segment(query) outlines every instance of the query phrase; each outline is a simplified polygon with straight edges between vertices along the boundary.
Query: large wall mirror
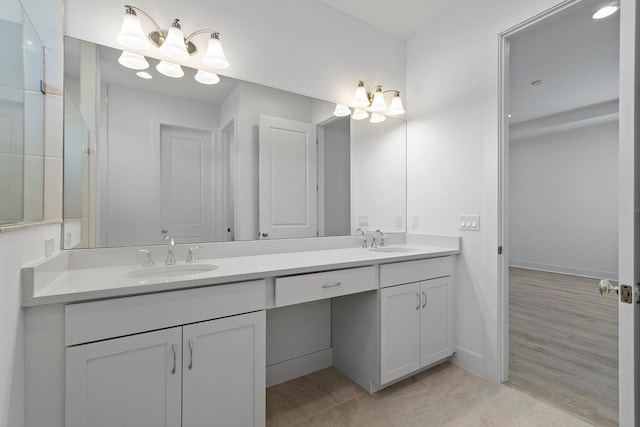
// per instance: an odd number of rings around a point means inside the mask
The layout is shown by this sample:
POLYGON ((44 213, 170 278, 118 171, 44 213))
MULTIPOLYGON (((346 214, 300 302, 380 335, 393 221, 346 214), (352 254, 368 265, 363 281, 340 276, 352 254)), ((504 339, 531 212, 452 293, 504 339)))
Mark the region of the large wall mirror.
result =
POLYGON ((0 35, 3 41, 0 50, 0 227, 17 223, 43 220, 44 202, 44 96, 41 90, 41 83, 44 79, 44 48, 39 36, 18 0, 7 0, 0 9, 0 35))
POLYGON ((359 227, 370 232, 379 229, 386 233, 406 232, 406 122, 392 117, 379 124, 333 117, 333 103, 222 76, 216 85, 199 84, 194 78, 197 70, 184 67, 184 78, 171 78, 156 72, 157 59, 147 58, 149 66, 142 78, 118 62, 122 51, 71 38, 65 38, 64 214, 66 247, 106 247, 160 244, 164 230, 179 243, 350 235, 359 227))

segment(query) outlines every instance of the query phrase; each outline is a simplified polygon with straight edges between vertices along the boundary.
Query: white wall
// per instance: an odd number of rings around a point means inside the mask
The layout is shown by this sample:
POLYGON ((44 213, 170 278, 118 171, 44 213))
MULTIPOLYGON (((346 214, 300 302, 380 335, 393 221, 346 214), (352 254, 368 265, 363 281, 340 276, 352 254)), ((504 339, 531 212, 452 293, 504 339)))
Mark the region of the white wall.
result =
POLYGON ((510 265, 599 278, 617 279, 618 273, 618 122, 614 122, 529 138, 512 142, 509 147, 510 187, 510 265))
POLYGON ((107 221, 107 240, 100 244, 112 246, 129 246, 161 242, 159 210, 160 202, 160 125, 175 126, 214 132, 218 127, 218 109, 208 105, 141 92, 110 85, 107 89, 108 103, 108 132, 107 153, 99 153, 98 157, 106 154, 108 165, 106 189, 99 189, 103 197, 101 221, 107 221))
POLYGON ((553 0, 496 0, 476 2, 470 0, 449 11, 421 33, 411 38, 407 46, 407 78, 406 107, 408 114, 408 215, 419 214, 419 228, 409 228, 408 232, 462 236, 462 252, 456 267, 456 326, 457 342, 455 362, 468 369, 495 381, 500 380, 498 325, 500 321, 498 308, 499 294, 497 278, 498 264, 497 246, 498 206, 498 54, 499 34, 558 3, 553 0), (481 231, 458 231, 458 214, 481 214, 481 231))
MULTIPOLYGON (((378 83, 403 92, 405 87, 405 42, 316 0, 268 0, 264 1, 246 0, 191 0, 187 3, 165 0, 140 0, 134 4, 150 14, 161 26, 168 27, 174 18, 179 18, 186 34, 201 28, 212 28, 222 32, 220 37, 231 66, 220 74, 334 102, 348 103, 353 95, 356 82, 363 79, 370 87, 378 83)), ((120 28, 124 11, 123 3, 117 0, 66 0, 66 35, 100 44, 118 48, 115 38, 120 28)), ((206 45, 207 35, 196 36, 195 41, 198 46, 206 45)), ((198 68, 201 63, 197 55, 186 63, 198 68)), ((143 28, 151 30, 146 21, 143 28)))

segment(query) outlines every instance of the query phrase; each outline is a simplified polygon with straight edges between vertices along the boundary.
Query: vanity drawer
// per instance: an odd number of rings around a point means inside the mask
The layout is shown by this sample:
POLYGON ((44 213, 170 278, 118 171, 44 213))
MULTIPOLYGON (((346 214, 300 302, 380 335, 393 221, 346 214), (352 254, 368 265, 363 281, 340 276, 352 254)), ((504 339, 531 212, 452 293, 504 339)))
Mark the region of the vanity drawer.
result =
POLYGON ((253 281, 174 291, 80 303, 68 304, 65 308, 65 345, 68 346, 166 328, 265 309, 265 280, 253 281))
POLYGON ((332 271, 276 278, 275 285, 275 306, 277 307, 324 299, 377 289, 374 266, 332 271))
POLYGON ((452 275, 452 256, 434 258, 386 264, 380 265, 380 286, 381 288, 431 279, 448 276, 452 275))

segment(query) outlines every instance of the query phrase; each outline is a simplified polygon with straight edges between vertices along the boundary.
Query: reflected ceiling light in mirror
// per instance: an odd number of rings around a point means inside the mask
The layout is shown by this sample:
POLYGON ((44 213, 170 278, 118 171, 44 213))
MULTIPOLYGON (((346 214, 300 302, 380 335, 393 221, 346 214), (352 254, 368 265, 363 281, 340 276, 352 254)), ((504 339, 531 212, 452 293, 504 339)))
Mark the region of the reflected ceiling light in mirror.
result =
POLYGON ((351 114, 351 112, 350 108, 342 104, 336 104, 336 107, 334 111, 333 115, 339 117, 343 117, 347 116, 351 114))
POLYGON ((594 14, 593 12, 592 18, 596 20, 605 18, 612 15, 618 11, 619 9, 619 5, 617 4, 611 4, 598 9, 594 14))
POLYGON ((152 44, 158 47, 162 54, 176 61, 185 61, 191 56, 196 54, 198 49, 191 39, 200 34, 210 34, 207 50, 203 58, 203 63, 212 68, 227 68, 229 63, 224 54, 219 37, 220 32, 209 29, 196 30, 185 38, 179 20, 175 18, 169 30, 164 32, 151 16, 139 8, 129 5, 125 5, 125 14, 120 32, 115 39, 124 47, 134 50, 144 50, 149 48, 152 44), (146 35, 142 28, 138 13, 146 17, 156 30, 146 35))
POLYGON ((381 85, 377 85, 374 89, 374 93, 372 98, 372 102, 370 108, 371 111, 378 112, 384 111, 388 108, 386 103, 384 99, 384 94, 382 89, 383 89, 381 85))
POLYGON ((156 67, 157 71, 168 77, 175 78, 180 78, 184 76, 184 72, 179 64, 172 63, 165 61, 160 61, 156 67))
POLYGON ((141 71, 136 73, 137 76, 144 79, 152 79, 153 76, 147 72, 145 71, 141 71))
POLYGON ((380 123, 386 120, 386 117, 383 115, 379 113, 374 113, 376 112, 372 113, 369 121, 372 123, 380 123))
POLYGON ((394 95, 392 99, 391 104, 388 111, 387 110, 387 114, 395 116, 396 115, 400 115, 405 114, 405 110, 402 104, 402 101, 400 96, 400 92, 396 91, 394 91, 394 95))
POLYGON ((351 117, 355 120, 361 120, 365 119, 369 117, 368 112, 365 111, 360 109, 354 109, 354 111, 351 117))
POLYGON ((136 70, 143 70, 149 68, 149 64, 143 55, 125 51, 124 50, 118 59, 118 62, 125 67, 136 70))
POLYGON ((196 81, 202 84, 211 85, 216 84, 220 82, 220 79, 218 75, 214 73, 203 70, 198 70, 194 77, 196 81))

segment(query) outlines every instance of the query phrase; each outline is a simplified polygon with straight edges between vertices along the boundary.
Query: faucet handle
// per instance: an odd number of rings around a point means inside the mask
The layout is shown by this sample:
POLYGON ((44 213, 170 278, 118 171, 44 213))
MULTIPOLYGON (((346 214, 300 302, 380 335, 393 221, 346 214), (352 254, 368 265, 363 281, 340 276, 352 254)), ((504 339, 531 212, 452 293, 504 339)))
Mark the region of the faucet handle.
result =
POLYGON ((197 249, 201 249, 200 248, 199 246, 195 246, 189 248, 187 257, 186 258, 185 263, 195 263, 196 261, 196 259, 194 255, 194 251, 197 249))
POLYGON ((142 253, 147 254, 143 263, 143 267, 150 267, 154 266, 154 262, 151 255, 150 251, 145 249, 139 249, 139 253, 142 253))

